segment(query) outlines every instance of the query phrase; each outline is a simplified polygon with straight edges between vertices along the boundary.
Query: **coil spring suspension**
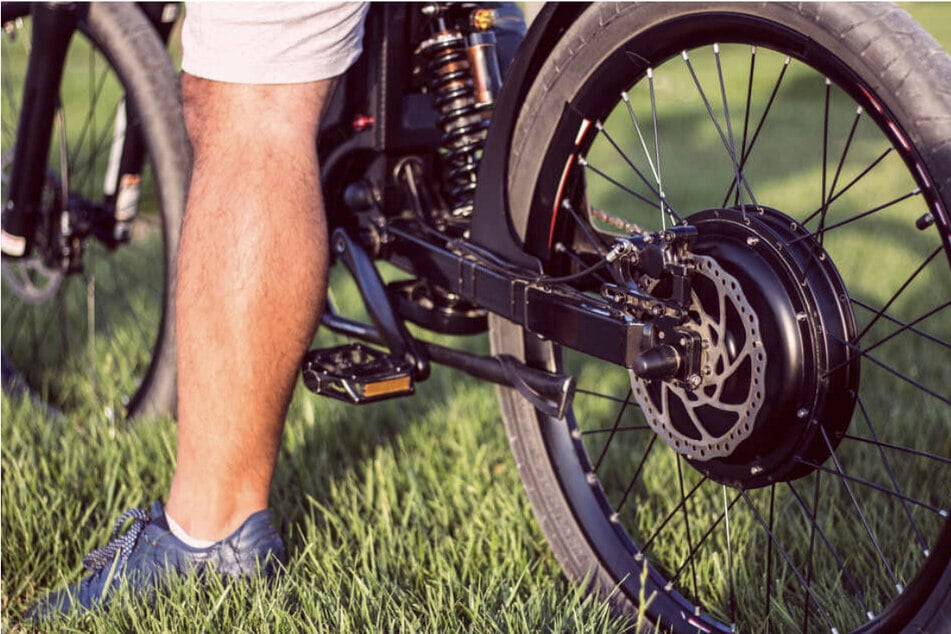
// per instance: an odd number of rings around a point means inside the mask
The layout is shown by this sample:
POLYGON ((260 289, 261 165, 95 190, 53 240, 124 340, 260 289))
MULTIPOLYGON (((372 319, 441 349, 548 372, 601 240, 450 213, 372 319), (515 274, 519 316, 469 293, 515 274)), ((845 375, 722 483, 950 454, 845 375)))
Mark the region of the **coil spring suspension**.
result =
POLYGON ((471 212, 477 180, 477 170, 489 123, 485 115, 491 104, 482 105, 477 102, 465 37, 457 31, 445 30, 423 43, 418 51, 427 61, 426 65, 429 75, 429 87, 438 116, 438 122, 443 132, 441 148, 446 170, 445 178, 453 216, 467 216, 471 212))

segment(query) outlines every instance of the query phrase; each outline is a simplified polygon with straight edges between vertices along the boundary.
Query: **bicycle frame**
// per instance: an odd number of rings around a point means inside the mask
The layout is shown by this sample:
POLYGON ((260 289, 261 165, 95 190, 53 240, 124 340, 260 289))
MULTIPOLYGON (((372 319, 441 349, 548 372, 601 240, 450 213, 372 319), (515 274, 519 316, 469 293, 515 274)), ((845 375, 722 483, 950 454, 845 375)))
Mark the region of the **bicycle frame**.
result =
MULTIPOLYGON (((503 317, 542 337, 638 372, 649 372, 638 359, 661 339, 682 342, 682 379, 694 372, 699 348, 694 335, 676 328, 682 310, 674 304, 644 295, 636 311, 611 300, 581 294, 540 277, 541 264, 522 249, 509 220, 505 191, 508 145, 518 107, 535 69, 579 8, 547 8, 532 27, 501 91, 482 162, 469 234, 463 239, 431 229, 424 220, 434 197, 425 192, 425 183, 403 173, 410 162, 425 169, 433 163, 440 140, 430 95, 413 89, 409 81, 412 57, 409 36, 421 12, 386 3, 371 10, 367 23, 367 42, 376 42, 344 77, 325 115, 319 146, 334 253, 354 275, 375 326, 345 320, 330 306, 324 313, 323 324, 333 330, 385 345, 398 357, 408 357, 418 380, 426 377, 430 358, 494 382, 509 385, 529 384, 529 391, 560 413, 571 399, 568 376, 545 374, 527 367, 425 345, 413 339, 402 326, 405 310, 392 301, 371 260, 384 259, 465 303, 503 317), (345 129, 353 135, 332 146, 334 134, 345 129), (414 220, 401 215, 407 202, 417 211, 414 220), (359 113, 345 121, 347 112, 359 113), (400 190, 401 180, 410 193, 400 190)), ((657 235, 657 242, 671 248, 694 239, 690 229, 657 235)))

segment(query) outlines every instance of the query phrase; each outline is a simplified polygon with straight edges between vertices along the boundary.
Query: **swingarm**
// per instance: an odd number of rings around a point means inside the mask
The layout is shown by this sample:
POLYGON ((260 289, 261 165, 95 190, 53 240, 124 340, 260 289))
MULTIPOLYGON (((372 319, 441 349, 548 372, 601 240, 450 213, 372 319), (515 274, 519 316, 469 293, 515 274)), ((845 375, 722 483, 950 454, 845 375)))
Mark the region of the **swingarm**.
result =
POLYGON ((387 347, 391 353, 385 355, 359 344, 309 352, 302 369, 306 385, 315 392, 358 403, 413 393, 413 381, 426 378, 430 360, 466 371, 476 377, 517 388, 540 409, 561 416, 571 401, 575 382, 570 377, 530 368, 512 358, 484 357, 421 342, 412 337, 403 325, 404 315, 392 289, 383 283, 372 260, 380 257, 412 273, 458 305, 472 306, 478 313, 491 312, 523 327, 532 334, 629 369, 641 378, 672 380, 690 389, 698 380, 702 345, 698 334, 684 327, 694 264, 688 248, 697 235, 694 227, 677 227, 663 232, 638 234, 616 240, 611 249, 589 267, 567 276, 553 277, 514 267, 464 240, 448 238, 413 220, 397 219, 375 229, 336 229, 332 238, 334 254, 353 275, 373 322, 373 326, 342 318, 333 308, 325 312, 323 324, 333 330, 387 347), (636 278, 666 279, 666 300, 641 290, 636 278), (583 292, 567 284, 570 280, 588 291, 583 292))

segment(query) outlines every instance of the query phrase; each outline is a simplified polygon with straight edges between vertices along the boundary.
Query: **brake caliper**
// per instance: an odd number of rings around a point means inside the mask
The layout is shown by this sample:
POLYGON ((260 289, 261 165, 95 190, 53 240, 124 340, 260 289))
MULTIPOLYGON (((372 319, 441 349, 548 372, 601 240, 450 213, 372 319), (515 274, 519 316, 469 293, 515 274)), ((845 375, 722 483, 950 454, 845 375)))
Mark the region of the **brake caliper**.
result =
POLYGON ((690 324, 691 292, 692 279, 698 270, 697 260, 689 249, 696 237, 696 230, 689 226, 679 226, 660 232, 635 234, 617 241, 605 258, 611 263, 616 285, 605 285, 602 289, 602 296, 646 322, 641 352, 632 369, 635 375, 644 380, 660 380, 671 381, 687 390, 696 389, 702 382, 703 341, 697 329, 690 324))

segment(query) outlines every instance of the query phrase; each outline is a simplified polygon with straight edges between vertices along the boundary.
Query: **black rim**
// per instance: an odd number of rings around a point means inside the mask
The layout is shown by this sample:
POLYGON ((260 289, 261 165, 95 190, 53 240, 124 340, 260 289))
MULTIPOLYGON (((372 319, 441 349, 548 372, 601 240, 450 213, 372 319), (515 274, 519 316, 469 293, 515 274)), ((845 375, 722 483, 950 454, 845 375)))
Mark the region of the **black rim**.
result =
MULTIPOLYGON (((790 217, 799 225, 782 239, 792 249, 808 243, 818 268, 831 261, 829 290, 844 282, 840 297, 821 297, 803 321, 823 336, 800 345, 820 348, 809 356, 825 364, 812 372, 821 382, 851 366, 854 372, 826 391, 809 390, 829 404, 806 449, 782 463, 772 482, 725 476, 672 450, 646 423, 626 375, 565 352, 561 363, 579 375, 579 395, 569 425, 549 420, 541 428, 565 494, 592 547, 626 592, 636 599, 643 560, 650 564, 651 611, 673 626, 750 630, 852 631, 870 622, 889 629, 915 611, 948 563, 946 512, 949 468, 948 421, 949 278, 940 235, 926 217, 940 203, 909 137, 867 88, 831 54, 781 26, 744 16, 714 15, 674 21, 634 39, 603 63, 566 108, 549 151, 535 198, 527 243, 557 273, 584 265, 597 250, 590 235, 615 233, 625 223, 652 229, 702 210, 720 208, 739 215, 774 206, 771 223, 790 217), (806 120, 809 143, 782 137, 794 120, 806 120), (578 217, 563 211, 562 200, 572 200, 591 226, 578 231, 578 217), (826 327, 837 318, 845 325, 832 335, 826 327), (661 220, 661 193, 672 212, 661 220), (679 147, 674 137, 689 137, 690 147, 679 147), (559 254, 559 241, 573 253, 559 254)), ((529 342, 527 356, 542 365, 547 354, 529 342)))
MULTIPOLYGON (((66 273, 44 262, 39 252, 25 261, 4 260, 3 342, 4 390, 28 393, 65 412, 86 410, 117 419, 132 413, 147 378, 160 337, 164 309, 165 265, 163 219, 149 166, 144 167, 131 241, 111 245, 111 235, 96 236, 97 228, 84 238, 80 269, 66 273)), ((85 33, 73 36, 61 91, 65 103, 51 147, 45 206, 51 209, 61 208, 65 196, 71 209, 88 218, 112 214, 103 189, 123 94, 120 81, 108 60, 85 33)), ((22 84, 30 45, 29 18, 10 22, 3 36, 3 170, 6 179, 15 138, 22 84)), ((138 125, 129 112, 126 133, 138 125)))

